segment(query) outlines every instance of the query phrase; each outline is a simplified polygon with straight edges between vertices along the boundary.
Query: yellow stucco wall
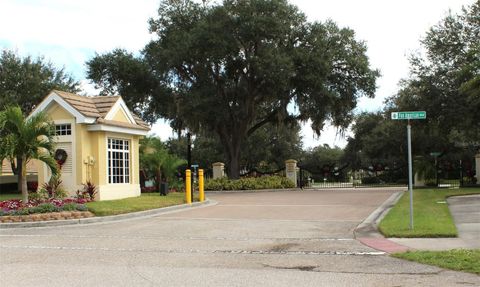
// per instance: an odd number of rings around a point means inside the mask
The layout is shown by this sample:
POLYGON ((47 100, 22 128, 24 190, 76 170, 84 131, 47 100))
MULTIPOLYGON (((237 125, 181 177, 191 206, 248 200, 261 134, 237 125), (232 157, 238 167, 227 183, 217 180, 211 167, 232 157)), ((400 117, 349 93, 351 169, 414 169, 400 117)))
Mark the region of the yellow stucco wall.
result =
POLYGON ((55 103, 49 108, 47 112, 49 116, 52 120, 75 119, 74 118, 69 112, 64 109, 59 105, 55 103))
POLYGON ((130 122, 124 113, 121 108, 120 108, 113 117, 112 120, 122 122, 130 123, 130 122))
POLYGON ((99 146, 99 139, 103 134, 103 132, 92 132, 87 130, 87 126, 84 124, 76 124, 76 151, 77 165, 76 182, 80 185, 88 181, 98 184, 99 177, 98 175, 100 171, 99 168, 99 156, 104 154, 104 152, 100 153, 99 146))
POLYGON ((128 197, 140 196, 139 173, 139 136, 119 133, 106 132, 98 133, 98 137, 97 141, 98 145, 98 176, 99 200, 107 200, 118 199, 128 197), (108 184, 107 171, 108 164, 107 163, 107 142, 108 138, 129 140, 130 144, 130 184, 108 184))
POLYGON ((82 173, 77 173, 78 182, 83 183, 90 179, 98 188, 98 200, 109 200, 136 196, 140 196, 139 177, 139 136, 117 133, 98 131, 87 131, 86 126, 81 124, 77 126, 77 157, 80 159, 76 162, 82 162, 78 166, 82 173), (130 184, 108 184, 107 167, 108 167, 107 158, 107 142, 108 138, 122 139, 129 140, 131 145, 130 152, 130 184), (84 164, 86 160, 89 164, 84 164))
POLYGON ((107 184, 107 152, 106 139, 105 132, 91 132, 94 144, 92 145, 93 149, 93 155, 95 159, 95 164, 92 170, 92 181, 98 185, 103 185, 107 184))
MULTIPOLYGON (((56 123, 69 123, 72 125, 72 129, 75 129, 75 117, 73 116, 59 105, 55 103, 46 111, 50 119, 56 123)), ((49 170, 46 165, 37 161, 38 173, 38 182, 40 187, 49 179, 51 174, 49 170)), ((77 184, 75 180, 75 169, 73 169, 71 177, 67 179, 63 177, 66 177, 66 175, 62 176, 62 181, 63 181, 69 194, 73 195, 76 189, 75 188, 77 184)), ((75 138, 73 134, 68 141, 72 141, 72 151, 74 148, 75 142, 75 138)), ((74 155, 69 153, 70 160, 74 161, 73 159, 74 155)))

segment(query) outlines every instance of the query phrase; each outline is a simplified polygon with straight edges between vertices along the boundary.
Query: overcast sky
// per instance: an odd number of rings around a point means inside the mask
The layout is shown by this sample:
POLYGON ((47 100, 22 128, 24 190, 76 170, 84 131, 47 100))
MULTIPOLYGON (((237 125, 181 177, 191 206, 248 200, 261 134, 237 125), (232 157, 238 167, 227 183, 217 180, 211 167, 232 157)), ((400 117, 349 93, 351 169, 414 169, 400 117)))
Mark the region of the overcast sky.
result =
MULTIPOLYGON (((0 0, 0 48, 16 49, 21 55, 44 56, 58 67, 63 67, 84 85, 86 92, 95 92, 85 79, 85 61, 93 57, 95 53, 103 53, 116 48, 123 48, 132 51, 139 51, 150 39, 147 22, 148 18, 156 16, 159 0, 19 0, 0 0)), ((447 15, 449 10, 457 14, 463 5, 472 5, 475 0, 405 0, 401 1, 359 0, 290 0, 295 4, 307 15, 310 21, 324 21, 330 18, 342 27, 351 27, 356 33, 356 38, 367 43, 371 66, 380 70, 382 75, 377 83, 378 87, 375 99, 361 99, 356 112, 380 110, 384 99, 396 92, 399 80, 408 76, 408 55, 419 50, 420 46, 419 40, 424 36, 429 27, 436 24, 447 15)), ((324 143, 341 146, 345 146, 345 140, 337 135, 335 129, 327 126, 320 139, 316 139, 307 125, 302 130, 305 148, 324 143)), ((171 136, 171 131, 166 123, 160 123, 153 126, 153 132, 165 139, 171 136)))

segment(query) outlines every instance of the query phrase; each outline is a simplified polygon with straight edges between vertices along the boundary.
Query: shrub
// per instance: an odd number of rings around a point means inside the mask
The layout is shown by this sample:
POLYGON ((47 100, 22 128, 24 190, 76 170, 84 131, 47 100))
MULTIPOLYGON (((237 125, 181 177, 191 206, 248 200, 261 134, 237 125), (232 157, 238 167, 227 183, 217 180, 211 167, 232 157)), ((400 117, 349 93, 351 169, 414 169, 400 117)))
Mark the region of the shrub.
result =
POLYGON ((28 197, 29 201, 36 202, 43 201, 41 200, 47 199, 44 196, 44 194, 47 192, 42 192, 41 190, 37 192, 30 192, 28 195, 28 197))
POLYGON ((67 203, 62 206, 62 210, 65 211, 73 211, 77 210, 77 206, 78 204, 71 202, 73 203, 67 203))
POLYGON ((221 178, 213 179, 209 179, 205 181, 204 185, 204 189, 207 190, 224 190, 226 185, 229 180, 227 178, 223 177, 221 178))
POLYGON ((91 181, 87 181, 84 185, 83 183, 83 193, 87 195, 91 201, 95 201, 94 200, 97 193, 97 187, 91 181))
POLYGON ((82 190, 77 190, 76 193, 76 198, 79 199, 86 199, 92 201, 94 201, 97 193, 97 187, 90 181, 88 181, 84 184, 81 185, 83 186, 82 190))
POLYGON ((183 181, 179 180, 171 180, 173 181, 169 182, 169 191, 172 192, 185 192, 185 185, 183 181))
POLYGON ((210 179, 205 182, 205 190, 246 190, 269 189, 273 189, 292 188, 296 185, 290 180, 284 177, 276 176, 264 176, 266 177, 252 178, 244 178, 236 180, 230 180, 226 178, 210 179))
POLYGON ((17 211, 13 212, 14 215, 26 215, 30 214, 30 209, 28 208, 22 208, 24 209, 15 210, 17 211))
POLYGON ((60 211, 60 209, 59 207, 52 203, 43 203, 34 208, 35 210, 36 211, 32 213, 43 213, 52 212, 56 212, 60 211))
POLYGON ((88 209, 86 205, 82 204, 76 204, 76 210, 81 211, 88 211, 88 209))
POLYGON ((436 187, 437 185, 436 181, 427 181, 426 183, 425 181, 425 186, 430 187, 436 187))
POLYGON ((361 183, 364 184, 380 184, 381 182, 381 180, 377 177, 365 177, 361 179, 361 183))
POLYGON ((398 179, 395 183, 397 184, 408 185, 408 179, 398 179))
POLYGON ((155 186, 151 186, 149 187, 141 187, 141 193, 152 193, 157 191, 156 187, 155 186))
POLYGON ((67 194, 67 193, 62 186, 62 180, 60 179, 60 175, 56 175, 58 176, 52 176, 48 183, 44 183, 42 186, 41 192, 46 192, 48 198, 65 198, 67 194))

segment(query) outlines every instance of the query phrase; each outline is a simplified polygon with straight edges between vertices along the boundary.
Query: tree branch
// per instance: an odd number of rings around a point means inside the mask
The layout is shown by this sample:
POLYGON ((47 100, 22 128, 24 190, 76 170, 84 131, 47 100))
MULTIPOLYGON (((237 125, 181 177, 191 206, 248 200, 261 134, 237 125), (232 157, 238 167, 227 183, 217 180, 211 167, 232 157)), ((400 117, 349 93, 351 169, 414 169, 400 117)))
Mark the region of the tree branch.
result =
POLYGON ((269 122, 273 122, 273 121, 278 113, 280 109, 276 109, 274 110, 262 120, 258 122, 249 129, 247 133, 247 136, 249 136, 255 132, 258 129, 264 125, 269 122))

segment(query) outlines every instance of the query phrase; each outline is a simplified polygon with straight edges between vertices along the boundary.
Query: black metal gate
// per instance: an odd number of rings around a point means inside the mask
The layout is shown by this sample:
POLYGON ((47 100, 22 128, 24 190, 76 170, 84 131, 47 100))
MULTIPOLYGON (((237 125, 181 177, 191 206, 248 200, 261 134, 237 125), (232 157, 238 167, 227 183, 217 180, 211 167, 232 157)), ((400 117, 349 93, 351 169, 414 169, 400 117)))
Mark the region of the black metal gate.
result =
POLYGON ((476 184, 474 176, 475 176, 475 163, 473 158, 455 159, 441 159, 436 161, 436 172, 434 182, 432 178, 428 181, 426 181, 426 186, 447 187, 457 187, 472 186, 476 184))
POLYGON ((406 186, 408 183, 407 171, 405 166, 399 166, 394 163, 390 165, 378 163, 357 169, 350 168, 348 164, 329 164, 319 165, 315 167, 309 167, 300 165, 299 180, 299 186, 303 188, 341 188, 364 187, 369 187, 406 186))

